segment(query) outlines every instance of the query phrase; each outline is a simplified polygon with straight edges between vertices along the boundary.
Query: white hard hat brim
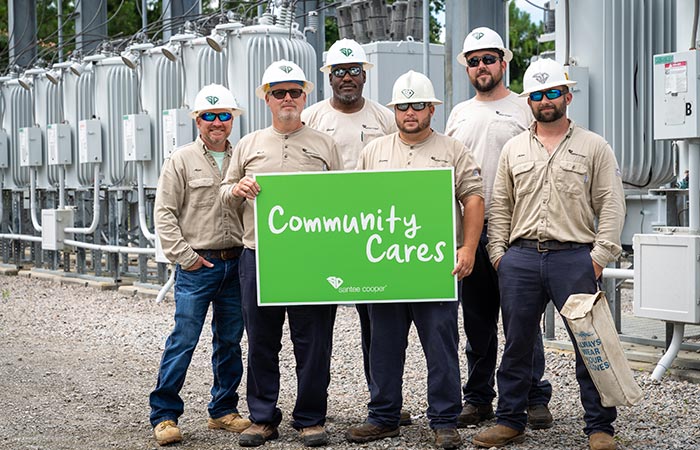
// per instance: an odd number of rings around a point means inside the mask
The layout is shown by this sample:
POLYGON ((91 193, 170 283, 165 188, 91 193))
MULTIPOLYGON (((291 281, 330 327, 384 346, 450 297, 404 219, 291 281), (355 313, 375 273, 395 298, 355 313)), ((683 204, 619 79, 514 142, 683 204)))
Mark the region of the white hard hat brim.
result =
POLYGON ((547 83, 542 84, 537 86, 523 91, 519 96, 522 97, 527 97, 530 93, 540 91, 547 90, 551 88, 554 88, 558 86, 564 86, 571 87, 577 84, 577 82, 572 80, 565 81, 555 81, 547 83))
MULTIPOLYGON (((506 48, 494 47, 487 47, 489 46, 481 48, 473 49, 468 52, 469 53, 476 51, 490 49, 495 48, 504 52, 503 59, 507 64, 511 61, 513 57, 513 52, 506 48)), ((467 67, 466 54, 464 51, 456 56, 457 61, 463 66, 467 67)))
MULTIPOLYGON (((269 89, 269 83, 260 85, 256 88, 255 93, 257 97, 263 100, 265 99, 266 94, 269 89)), ((314 83, 309 81, 303 80, 299 80, 304 82, 302 89, 304 93, 308 94, 313 91, 314 87, 314 83)), ((276 83, 293 82, 298 80, 287 80, 289 81, 279 81, 276 83)))
POLYGON ((436 98, 411 98, 410 101, 403 101, 405 100, 397 101, 392 101, 385 106, 390 107, 399 104, 414 103, 418 103, 423 102, 430 103, 434 105, 438 105, 443 103, 442 101, 436 98))

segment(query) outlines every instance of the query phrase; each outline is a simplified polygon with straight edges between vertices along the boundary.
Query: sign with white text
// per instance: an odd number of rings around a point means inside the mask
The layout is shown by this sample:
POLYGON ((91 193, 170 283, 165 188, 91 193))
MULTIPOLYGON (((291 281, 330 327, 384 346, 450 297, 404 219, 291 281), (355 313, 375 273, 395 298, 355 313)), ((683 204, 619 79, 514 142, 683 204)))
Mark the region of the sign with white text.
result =
POLYGON ((456 259, 454 177, 451 169, 438 169, 389 171, 323 172, 255 175, 262 189, 255 202, 258 305, 326 304, 457 300, 457 278, 451 275, 456 259))

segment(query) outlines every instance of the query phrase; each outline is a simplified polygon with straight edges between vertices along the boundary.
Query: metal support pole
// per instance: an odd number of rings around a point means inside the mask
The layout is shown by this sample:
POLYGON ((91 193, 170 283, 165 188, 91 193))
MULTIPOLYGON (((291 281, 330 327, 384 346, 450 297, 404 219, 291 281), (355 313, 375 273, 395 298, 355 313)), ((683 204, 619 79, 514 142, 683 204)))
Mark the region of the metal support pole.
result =
POLYGON ((8 9, 9 53, 10 67, 16 64, 21 67, 28 67, 35 58, 37 51, 37 33, 36 10, 36 0, 11 0, 7 3, 8 9))

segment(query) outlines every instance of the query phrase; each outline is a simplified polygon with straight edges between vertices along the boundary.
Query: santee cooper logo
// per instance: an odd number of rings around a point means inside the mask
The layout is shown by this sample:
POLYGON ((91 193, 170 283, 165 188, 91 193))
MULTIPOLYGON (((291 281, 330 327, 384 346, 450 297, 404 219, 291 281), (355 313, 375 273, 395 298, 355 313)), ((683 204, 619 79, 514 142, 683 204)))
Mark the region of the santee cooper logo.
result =
POLYGON ((379 286, 351 286, 341 287, 345 281, 342 278, 334 276, 330 276, 326 278, 326 279, 329 284, 340 293, 344 294, 349 293, 372 293, 383 292, 387 289, 387 285, 379 286))

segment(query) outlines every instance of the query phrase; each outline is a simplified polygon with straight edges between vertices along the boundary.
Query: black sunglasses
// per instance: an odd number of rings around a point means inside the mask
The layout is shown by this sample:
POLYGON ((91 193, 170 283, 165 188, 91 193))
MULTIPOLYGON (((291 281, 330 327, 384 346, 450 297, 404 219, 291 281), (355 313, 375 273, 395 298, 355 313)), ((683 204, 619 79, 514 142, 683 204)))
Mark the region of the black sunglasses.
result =
POLYGON ((533 92, 529 94, 529 99, 532 101, 536 101, 538 102, 542 100, 544 96, 551 100, 556 99, 564 95, 567 91, 560 89, 549 89, 545 91, 539 91, 533 92))
POLYGON ((358 77, 362 72, 362 68, 358 66, 354 66, 349 68, 336 68, 331 71, 332 75, 339 78, 343 78, 348 72, 352 77, 358 77))
POLYGON ((232 119, 232 113, 228 112, 222 112, 218 113, 210 112, 204 112, 198 116, 203 120, 209 122, 213 122, 217 118, 222 122, 228 121, 232 119))
POLYGON ((408 103, 396 104, 395 107, 398 110, 403 112, 407 111, 410 107, 415 111, 421 111, 425 109, 426 107, 430 105, 430 103, 426 102, 417 102, 415 103, 408 103))
POLYGON ((495 63, 501 59, 500 57, 488 54, 487 54, 480 57, 476 56, 470 58, 466 60, 468 67, 473 68, 478 67, 480 62, 482 62, 486 65, 491 65, 495 63))
POLYGON ((280 100, 285 98, 288 93, 292 99, 296 99, 300 97, 303 92, 303 89, 278 89, 270 92, 273 97, 280 100))

